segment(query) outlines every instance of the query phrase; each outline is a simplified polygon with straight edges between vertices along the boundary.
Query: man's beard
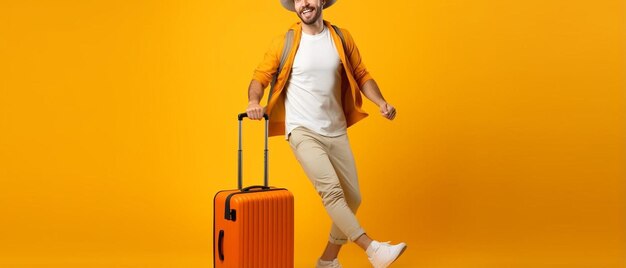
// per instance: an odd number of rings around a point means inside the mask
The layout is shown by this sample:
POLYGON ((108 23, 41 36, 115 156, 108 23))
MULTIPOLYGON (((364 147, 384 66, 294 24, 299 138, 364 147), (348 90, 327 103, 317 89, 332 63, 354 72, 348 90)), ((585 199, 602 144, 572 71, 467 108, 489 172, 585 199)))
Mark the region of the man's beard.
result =
POLYGON ((321 14, 321 9, 316 8, 315 11, 315 16, 310 18, 308 21, 304 19, 301 15, 301 12, 298 12, 296 13, 299 18, 300 18, 303 23, 307 25, 311 25, 313 24, 320 18, 321 14))

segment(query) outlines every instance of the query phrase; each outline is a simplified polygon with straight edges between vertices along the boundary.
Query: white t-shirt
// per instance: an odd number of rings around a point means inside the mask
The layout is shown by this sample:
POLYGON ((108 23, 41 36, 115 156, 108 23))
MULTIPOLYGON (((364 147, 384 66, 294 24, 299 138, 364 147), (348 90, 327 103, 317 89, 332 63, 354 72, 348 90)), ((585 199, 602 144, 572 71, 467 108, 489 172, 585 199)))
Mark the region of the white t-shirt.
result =
POLYGON ((286 136, 299 125, 314 131, 321 135, 335 137, 346 133, 346 122, 341 103, 341 73, 343 68, 336 48, 328 29, 325 25, 321 33, 314 35, 310 35, 303 32, 301 39, 294 61, 287 87, 285 102, 286 120, 286 136))

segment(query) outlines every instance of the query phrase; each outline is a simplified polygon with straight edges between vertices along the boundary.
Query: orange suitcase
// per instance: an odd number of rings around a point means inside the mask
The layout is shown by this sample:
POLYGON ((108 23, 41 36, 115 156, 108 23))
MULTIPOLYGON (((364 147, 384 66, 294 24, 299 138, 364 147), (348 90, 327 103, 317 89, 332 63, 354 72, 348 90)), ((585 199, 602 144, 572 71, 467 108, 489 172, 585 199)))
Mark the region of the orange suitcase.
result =
POLYGON ((239 125, 238 180, 238 189, 219 191, 214 198, 214 216, 213 241, 214 267, 237 268, 294 268, 294 197, 287 189, 268 186, 267 150, 268 126, 268 116, 264 114, 265 122, 265 150, 264 157, 265 163, 264 186, 253 186, 242 188, 242 166, 241 127, 242 119, 248 116, 244 113, 238 115, 239 125))

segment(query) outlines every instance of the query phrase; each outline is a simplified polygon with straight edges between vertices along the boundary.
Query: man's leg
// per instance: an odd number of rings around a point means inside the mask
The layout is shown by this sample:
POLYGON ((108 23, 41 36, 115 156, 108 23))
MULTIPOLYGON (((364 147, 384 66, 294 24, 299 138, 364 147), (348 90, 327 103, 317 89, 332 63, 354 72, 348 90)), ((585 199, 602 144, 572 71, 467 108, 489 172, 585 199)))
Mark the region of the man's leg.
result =
MULTIPOLYGON (((331 142, 328 154, 330 160, 339 179, 340 184, 344 192, 345 199, 349 207, 355 215, 361 202, 361 198, 358 181, 357 173, 354 159, 350 145, 346 134, 338 137, 328 138, 331 142)), ((329 241, 321 258, 323 260, 332 260, 336 258, 343 244, 335 244, 329 241)), ((333 223, 331 227, 331 231, 330 235, 332 241, 347 241, 347 236, 333 223)), ((358 245, 370 242, 365 234, 355 241, 358 245)), ((366 249, 368 244, 365 244, 366 249)))
MULTIPOLYGON (((338 175, 347 200, 355 213, 361 201, 355 163, 347 134, 333 139, 330 149, 329 154, 331 162, 335 169, 338 175), (349 200, 354 200, 352 205, 349 200)), ((370 238, 367 234, 364 233, 356 239, 351 239, 366 252, 370 261, 374 267, 386 267, 398 258, 406 248, 406 244, 402 243, 395 245, 390 245, 386 243, 381 243, 370 238)))
MULTIPOLYGON (((350 146, 347 134, 345 134, 337 137, 329 138, 330 142, 328 156, 339 179, 340 184, 343 190, 345 199, 353 214, 356 214, 361 202, 361 197, 357 173, 354 157, 350 146)), ((346 235, 344 235, 334 222, 331 227, 331 237, 338 239, 347 239, 346 235)))
POLYGON ((336 235, 336 237, 331 235, 330 242, 337 245, 345 244, 348 240, 356 240, 364 232, 347 202, 340 180, 329 158, 328 150, 329 146, 329 138, 321 136, 309 130, 300 127, 293 130, 289 139, 289 142, 296 157, 302 166, 305 172, 321 197, 324 205, 329 215, 339 231, 336 235))
MULTIPOLYGON (((406 244, 391 245, 371 240, 360 226, 359 222, 346 201, 345 194, 336 171, 331 162, 329 152, 332 145, 328 138, 319 135, 309 130, 302 128, 296 128, 292 133, 289 142, 293 151, 308 177, 322 198, 323 203, 329 215, 341 233, 346 235, 349 240, 355 242, 366 251, 368 258, 374 267, 386 267, 398 258, 406 248, 406 244)), ((329 242, 340 245, 346 242, 340 243, 334 243, 339 241, 332 241, 337 238, 331 235, 329 242)), ((331 245, 330 251, 336 250, 338 253, 338 249, 331 245)))

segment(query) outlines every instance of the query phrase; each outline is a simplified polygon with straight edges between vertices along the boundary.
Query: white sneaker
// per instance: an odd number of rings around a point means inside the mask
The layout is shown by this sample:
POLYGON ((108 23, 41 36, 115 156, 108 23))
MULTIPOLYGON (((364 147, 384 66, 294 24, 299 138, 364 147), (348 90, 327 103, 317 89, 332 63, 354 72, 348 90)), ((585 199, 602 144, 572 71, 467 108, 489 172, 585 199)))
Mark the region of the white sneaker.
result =
POLYGON ((396 245, 390 245, 389 242, 384 242, 372 241, 370 245, 366 251, 369 260, 374 268, 386 268, 396 260, 404 251, 407 247, 405 243, 400 243, 396 245))
POLYGON ((336 258, 332 261, 324 261, 320 259, 319 259, 317 263, 316 268, 342 268, 342 267, 338 261, 338 259, 336 258))

